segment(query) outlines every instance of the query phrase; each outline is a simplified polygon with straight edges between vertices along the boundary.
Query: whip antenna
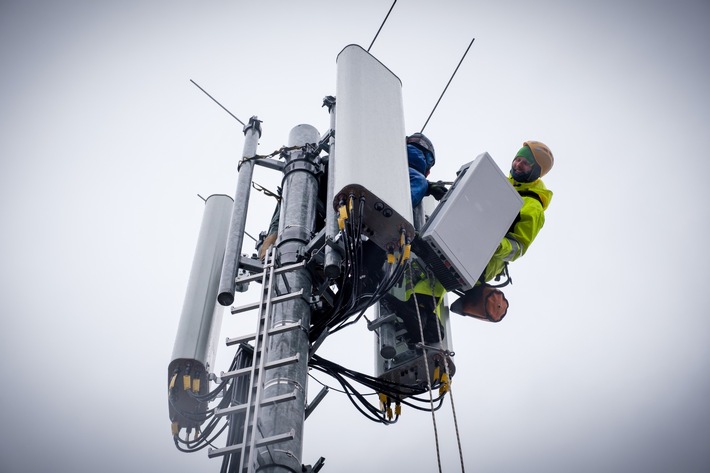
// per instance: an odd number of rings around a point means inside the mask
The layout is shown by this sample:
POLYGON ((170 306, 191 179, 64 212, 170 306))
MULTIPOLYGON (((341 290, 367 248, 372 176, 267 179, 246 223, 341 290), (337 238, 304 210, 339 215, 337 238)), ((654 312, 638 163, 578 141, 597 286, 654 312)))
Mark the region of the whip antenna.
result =
POLYGON ((243 122, 233 114, 226 108, 207 92, 194 81, 191 78, 190 81, 216 103, 223 109, 239 122, 242 126, 246 127, 245 123, 243 122))
POLYGON ((389 10, 385 18, 379 28, 369 47, 367 48, 367 52, 369 52, 374 43, 378 36, 381 30, 388 18, 392 10, 397 2, 397 0, 394 0, 394 1, 389 10))
POLYGON ((447 90, 469 50, 476 38, 473 38, 467 48, 461 59, 439 98, 421 130, 420 133, 424 133, 423 132, 433 114, 447 90))

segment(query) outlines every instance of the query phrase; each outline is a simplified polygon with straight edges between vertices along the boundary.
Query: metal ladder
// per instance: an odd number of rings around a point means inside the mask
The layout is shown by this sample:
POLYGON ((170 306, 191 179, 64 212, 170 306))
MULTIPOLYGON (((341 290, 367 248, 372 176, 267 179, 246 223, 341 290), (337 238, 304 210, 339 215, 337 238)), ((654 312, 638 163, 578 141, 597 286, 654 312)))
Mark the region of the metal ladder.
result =
POLYGON ((258 309, 257 326, 255 333, 227 340, 227 346, 254 341, 254 352, 251 366, 228 372, 222 372, 220 378, 225 379, 249 376, 249 389, 246 403, 215 410, 215 416, 225 416, 244 413, 243 435, 240 443, 208 451, 208 458, 240 453, 239 473, 254 473, 257 449, 293 439, 295 435, 293 431, 265 438, 258 438, 260 408, 265 405, 271 405, 296 400, 296 392, 263 399, 264 375, 266 370, 298 362, 298 355, 267 362, 268 343, 270 336, 299 328, 301 324, 295 323, 288 324, 270 329, 274 305, 301 297, 303 290, 291 292, 284 273, 304 267, 305 262, 279 267, 277 259, 277 249, 274 245, 269 253, 262 273, 238 278, 236 283, 247 283, 261 279, 262 290, 259 302, 253 303, 238 307, 232 307, 231 313, 235 314, 258 309), (283 278, 287 293, 279 294, 275 284, 279 275, 283 278))

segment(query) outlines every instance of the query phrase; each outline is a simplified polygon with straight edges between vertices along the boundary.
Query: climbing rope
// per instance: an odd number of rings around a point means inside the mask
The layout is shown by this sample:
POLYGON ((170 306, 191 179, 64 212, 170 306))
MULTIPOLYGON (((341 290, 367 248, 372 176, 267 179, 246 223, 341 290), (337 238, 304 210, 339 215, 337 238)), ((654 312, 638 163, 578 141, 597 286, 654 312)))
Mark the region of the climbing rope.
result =
MULTIPOLYGON (((452 411, 457 442, 462 473, 465 473, 465 468, 464 464, 463 453, 457 419, 452 387, 451 382, 452 378, 449 367, 448 358, 445 356, 443 357, 445 370, 447 378, 449 395, 452 411)), ((433 274, 431 274, 427 270, 427 276, 430 282, 433 301, 436 307, 438 302, 434 294, 435 279, 433 274)), ((443 340, 440 324, 439 325, 438 320, 436 325, 438 334, 439 342, 441 344, 443 340)))
MULTIPOLYGON (((440 453, 438 433, 432 395, 432 386, 429 371, 428 357, 426 352, 426 348, 423 347, 425 367, 425 373, 429 390, 429 396, 435 441, 438 469, 439 473, 442 473, 441 457, 440 453)), ((407 268, 409 273, 408 288, 412 290, 412 295, 414 298, 414 303, 416 310, 422 344, 424 344, 424 333, 422 320, 413 285, 413 277, 411 265, 411 260, 407 260, 407 268)))

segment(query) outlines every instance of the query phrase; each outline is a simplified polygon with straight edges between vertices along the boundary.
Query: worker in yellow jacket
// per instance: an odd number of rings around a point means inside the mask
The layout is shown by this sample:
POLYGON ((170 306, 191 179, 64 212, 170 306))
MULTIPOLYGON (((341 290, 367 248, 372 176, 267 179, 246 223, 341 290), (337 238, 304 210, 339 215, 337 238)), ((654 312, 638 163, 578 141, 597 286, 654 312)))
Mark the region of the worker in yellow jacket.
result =
MULTIPOLYGON (((547 189, 541 178, 550 171, 554 163, 553 153, 545 144, 538 141, 526 141, 513 159, 509 179, 524 201, 519 214, 493 255, 480 278, 480 283, 491 281, 504 271, 508 262, 514 261, 525 254, 545 223, 545 212, 551 201, 553 193, 547 189)), ((479 311, 475 311, 471 308, 480 301, 483 284, 478 284, 451 305, 451 311, 480 318, 479 311)), ((496 322, 500 321, 505 312, 498 316, 489 314, 484 318, 496 322)), ((504 304, 507 311, 507 300, 504 304)))

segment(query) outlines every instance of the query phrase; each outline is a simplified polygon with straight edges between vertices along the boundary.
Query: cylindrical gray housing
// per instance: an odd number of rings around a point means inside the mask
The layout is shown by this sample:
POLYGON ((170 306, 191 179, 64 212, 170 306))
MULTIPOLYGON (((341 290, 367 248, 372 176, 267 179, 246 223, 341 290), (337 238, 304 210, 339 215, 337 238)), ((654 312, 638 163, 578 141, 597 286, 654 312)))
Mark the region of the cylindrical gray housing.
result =
POLYGON ((192 422, 176 415, 174 407, 187 411, 193 411, 196 407, 193 399, 184 395, 183 376, 199 380, 200 391, 207 390, 207 374, 213 367, 221 325, 223 307, 219 306, 216 302, 232 206, 232 198, 225 195, 213 195, 206 199, 203 218, 198 239, 170 364, 168 368, 168 382, 177 373, 177 388, 171 393, 172 401, 170 412, 171 420, 179 422, 181 427, 189 427, 192 422))

